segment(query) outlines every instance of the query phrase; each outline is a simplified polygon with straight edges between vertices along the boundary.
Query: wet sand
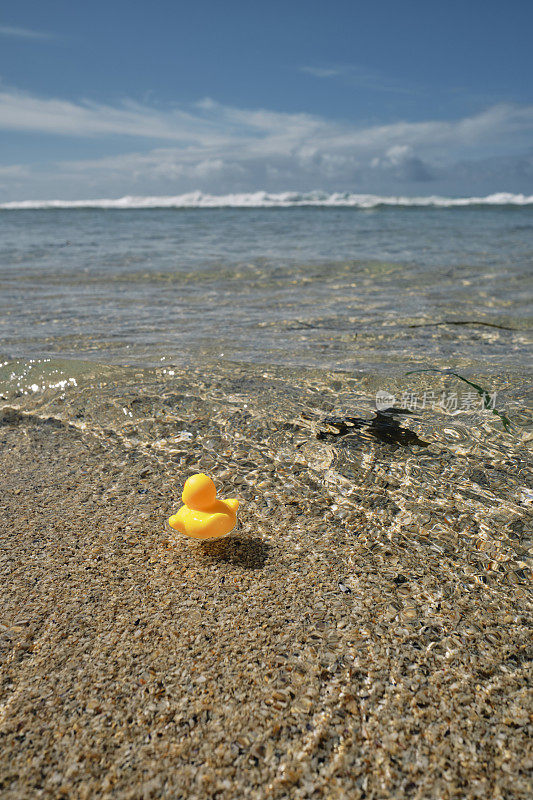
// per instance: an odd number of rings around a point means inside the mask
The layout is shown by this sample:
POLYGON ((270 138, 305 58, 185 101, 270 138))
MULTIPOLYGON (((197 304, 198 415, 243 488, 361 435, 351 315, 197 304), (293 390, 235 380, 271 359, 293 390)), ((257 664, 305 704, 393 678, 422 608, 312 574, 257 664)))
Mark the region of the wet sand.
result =
POLYGON ((267 519, 257 519, 243 503, 239 530, 227 540, 202 548, 172 537, 164 521, 178 507, 180 487, 160 483, 154 463, 116 443, 109 445, 58 421, 4 412, 0 433, 0 603, 0 789, 3 798, 276 798, 527 798, 531 699, 526 685, 531 670, 526 651, 531 622, 522 586, 494 589, 466 577, 451 557, 376 535, 377 520, 355 512, 347 528, 305 499, 283 497, 267 519))

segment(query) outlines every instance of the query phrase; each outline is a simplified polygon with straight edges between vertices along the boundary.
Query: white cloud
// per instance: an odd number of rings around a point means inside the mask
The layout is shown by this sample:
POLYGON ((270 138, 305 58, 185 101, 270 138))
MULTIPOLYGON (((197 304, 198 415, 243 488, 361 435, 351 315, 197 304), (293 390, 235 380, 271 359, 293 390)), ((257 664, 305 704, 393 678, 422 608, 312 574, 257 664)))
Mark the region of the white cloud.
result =
POLYGON ((85 101, 74 103, 66 100, 39 98, 26 93, 13 91, 2 91, 0 95, 0 129, 27 131, 60 135, 91 137, 95 136, 116 135, 176 140, 186 142, 198 134, 197 118, 177 109, 168 110, 163 112, 131 101, 125 101, 117 107, 85 101))
POLYGON ((416 155, 410 145, 406 144, 396 144, 386 150, 382 156, 376 156, 371 160, 370 165, 373 169, 389 171, 398 179, 403 179, 407 181, 420 182, 433 180, 434 176, 429 165, 416 155))
POLYGON ((270 111, 265 109, 251 110, 225 106, 206 98, 188 109, 175 106, 164 110, 127 100, 115 106, 85 101, 76 103, 66 100, 41 98, 25 93, 6 90, 0 93, 0 129, 25 131, 77 137, 88 137, 116 135, 175 141, 187 147, 231 147, 245 143, 248 150, 258 146, 263 154, 270 152, 288 153, 293 148, 310 151, 335 149, 381 152, 395 146, 422 146, 433 151, 484 146, 508 146, 511 138, 530 137, 533 126, 533 106, 496 105, 479 114, 453 121, 401 122, 383 125, 361 126, 302 113, 294 114, 270 111))
POLYGON ((54 38, 53 35, 45 32, 36 31, 20 27, 6 26, 0 26, 0 36, 16 38, 39 40, 54 38))
POLYGON ((31 174, 29 166, 17 164, 16 165, 0 166, 0 178, 13 177, 19 178, 22 177, 26 177, 31 174))
POLYGON ((311 66, 307 65, 300 67, 299 71, 320 79, 338 79, 352 86, 367 90, 403 94, 412 94, 421 91, 406 85, 397 79, 372 69, 354 64, 339 64, 326 66, 311 66))
POLYGON ((530 191, 531 168, 528 154, 533 132, 533 106, 499 105, 472 116, 452 121, 397 122, 385 125, 362 125, 310 115, 234 108, 206 99, 187 107, 158 108, 129 101, 114 105, 40 98, 7 89, 0 93, 0 128, 73 137, 123 137, 125 150, 135 139, 143 143, 136 151, 102 158, 64 161, 47 166, 14 166, 11 173, 0 172, 1 200, 62 196, 67 198, 99 195, 177 193, 198 189, 215 192, 325 188, 335 190, 354 189, 368 191, 420 191, 419 185, 432 180, 432 192, 441 182, 457 193, 478 191, 530 191), (472 189, 453 188, 454 177, 472 184, 472 189))
POLYGON ((341 68, 327 68, 308 66, 302 66, 300 69, 301 72, 309 74, 315 77, 324 78, 338 77, 345 74, 346 70, 341 68))

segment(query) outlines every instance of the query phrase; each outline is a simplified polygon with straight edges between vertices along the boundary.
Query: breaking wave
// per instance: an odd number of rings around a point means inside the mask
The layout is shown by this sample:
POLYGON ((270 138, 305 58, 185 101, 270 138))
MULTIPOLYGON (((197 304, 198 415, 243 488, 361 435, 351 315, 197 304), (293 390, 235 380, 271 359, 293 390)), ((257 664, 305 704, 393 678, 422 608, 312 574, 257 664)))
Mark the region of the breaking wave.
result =
POLYGON ((68 201, 60 200, 32 201, 17 201, 0 204, 0 209, 6 210, 29 209, 58 209, 81 208, 119 209, 180 208, 276 208, 299 207, 349 207, 367 209, 382 207, 427 207, 442 208, 476 206, 522 206, 533 205, 533 195, 505 193, 496 193, 482 197, 463 197, 453 198, 436 196, 418 197, 394 196, 315 191, 302 193, 296 192, 269 193, 264 191, 219 195, 215 195, 197 191, 175 196, 126 196, 115 199, 103 199, 68 201))

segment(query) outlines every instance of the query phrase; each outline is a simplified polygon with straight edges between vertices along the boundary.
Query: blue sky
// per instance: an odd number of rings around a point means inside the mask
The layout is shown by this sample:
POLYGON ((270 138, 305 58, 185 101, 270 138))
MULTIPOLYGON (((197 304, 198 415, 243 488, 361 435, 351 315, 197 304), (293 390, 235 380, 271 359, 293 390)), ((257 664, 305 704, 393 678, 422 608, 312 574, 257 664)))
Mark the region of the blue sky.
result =
POLYGON ((214 193, 316 189, 410 195, 446 194, 469 195, 501 191, 533 193, 533 106, 532 57, 533 4, 527 0, 446 0, 375 0, 372 4, 355 0, 260 2, 197 0, 193 4, 177 0, 64 2, 18 2, 0 13, 0 201, 54 198, 73 199, 135 195, 174 195, 198 189, 214 193))

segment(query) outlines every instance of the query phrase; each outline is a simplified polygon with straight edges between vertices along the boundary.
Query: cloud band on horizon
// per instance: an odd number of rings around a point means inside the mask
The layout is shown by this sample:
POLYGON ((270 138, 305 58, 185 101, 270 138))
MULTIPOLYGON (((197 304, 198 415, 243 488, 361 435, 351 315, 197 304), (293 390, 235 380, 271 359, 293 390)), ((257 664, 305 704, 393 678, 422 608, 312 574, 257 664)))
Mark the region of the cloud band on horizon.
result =
POLYGON ((75 187, 78 198, 90 192, 108 195, 127 193, 174 193, 198 188, 213 192, 323 188, 337 190, 386 191, 424 184, 444 185, 460 177, 485 191, 528 191, 519 181, 531 184, 532 170, 533 105, 497 104, 478 114, 451 121, 398 122, 366 126, 309 114, 235 108, 205 99, 195 104, 158 108, 128 100, 115 105, 40 97, 6 88, 0 94, 0 130, 60 137, 114 139, 124 143, 124 154, 93 159, 63 160, 44 165, 10 164, 0 168, 0 184, 2 200, 49 194, 48 183, 72 198, 75 187), (130 152, 133 140, 144 141, 140 151, 130 152))

